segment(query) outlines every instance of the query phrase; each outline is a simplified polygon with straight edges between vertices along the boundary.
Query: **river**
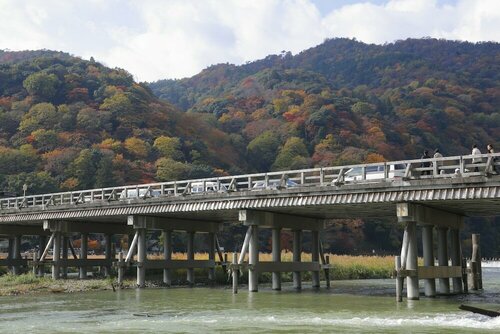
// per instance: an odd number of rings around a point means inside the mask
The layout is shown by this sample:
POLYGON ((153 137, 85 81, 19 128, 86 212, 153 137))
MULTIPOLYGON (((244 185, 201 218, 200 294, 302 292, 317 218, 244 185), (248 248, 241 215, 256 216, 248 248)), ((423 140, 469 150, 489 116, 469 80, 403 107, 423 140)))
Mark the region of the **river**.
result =
POLYGON ((332 288, 314 291, 305 283, 302 292, 296 292, 287 284, 281 292, 270 291, 269 286, 261 285, 258 293, 249 293, 243 288, 234 296, 229 288, 152 288, 140 290, 101 291, 69 294, 49 294, 25 296, 0 297, 0 333, 212 333, 401 333, 500 333, 500 317, 492 318, 459 310, 458 306, 463 303, 474 305, 489 305, 496 309, 500 308, 500 266, 494 263, 491 267, 483 268, 483 279, 484 291, 460 296, 443 296, 432 299, 423 297, 418 301, 395 302, 394 291, 394 280, 332 281, 332 288))

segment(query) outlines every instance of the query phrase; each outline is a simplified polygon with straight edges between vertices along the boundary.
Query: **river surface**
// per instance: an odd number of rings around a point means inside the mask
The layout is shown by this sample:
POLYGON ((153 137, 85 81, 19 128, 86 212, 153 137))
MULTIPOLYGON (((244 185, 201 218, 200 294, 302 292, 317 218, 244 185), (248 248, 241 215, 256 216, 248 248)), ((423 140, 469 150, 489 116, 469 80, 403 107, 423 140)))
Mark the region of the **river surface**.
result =
POLYGON ((443 296, 432 299, 423 297, 418 301, 395 302, 394 291, 394 280, 332 281, 332 288, 314 291, 305 283, 301 292, 296 292, 287 284, 281 292, 272 291, 267 285, 261 285, 258 293, 249 293, 242 287, 236 296, 227 288, 151 288, 140 290, 103 291, 68 294, 49 294, 29 296, 0 297, 0 333, 251 333, 458 333, 500 333, 500 317, 492 318, 459 310, 458 306, 463 303, 474 305, 487 305, 493 309, 500 309, 500 266, 483 268, 484 292, 474 292, 464 296, 443 296))

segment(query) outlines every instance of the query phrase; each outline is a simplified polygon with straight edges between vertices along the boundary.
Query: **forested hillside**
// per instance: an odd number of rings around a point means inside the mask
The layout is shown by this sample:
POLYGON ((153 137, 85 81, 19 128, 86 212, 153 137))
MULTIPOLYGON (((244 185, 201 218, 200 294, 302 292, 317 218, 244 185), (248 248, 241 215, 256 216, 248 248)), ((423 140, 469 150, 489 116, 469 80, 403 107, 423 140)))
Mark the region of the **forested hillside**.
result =
POLYGON ((233 148, 230 137, 212 125, 209 115, 197 115, 180 112, 166 102, 160 102, 150 91, 148 87, 134 82, 131 75, 124 70, 107 68, 94 61, 85 61, 59 52, 36 51, 32 52, 0 52, 0 183, 2 189, 19 193, 24 183, 29 185, 28 193, 35 193, 139 183, 174 179, 180 177, 199 177, 231 171, 232 166, 241 166, 238 151, 233 148))
POLYGON ((408 40, 386 45, 369 45, 346 39, 334 39, 294 56, 288 53, 270 56, 262 60, 240 66, 225 64, 211 66, 194 77, 180 80, 161 80, 150 85, 156 95, 171 102, 186 111, 208 113, 216 117, 218 127, 233 136, 249 156, 249 165, 258 170, 340 164, 388 159, 419 158, 423 149, 439 148, 446 155, 467 154, 474 142, 484 149, 487 142, 498 142, 500 129, 500 43, 475 44, 431 39, 408 40), (252 157, 263 156, 270 158, 255 162, 252 157))

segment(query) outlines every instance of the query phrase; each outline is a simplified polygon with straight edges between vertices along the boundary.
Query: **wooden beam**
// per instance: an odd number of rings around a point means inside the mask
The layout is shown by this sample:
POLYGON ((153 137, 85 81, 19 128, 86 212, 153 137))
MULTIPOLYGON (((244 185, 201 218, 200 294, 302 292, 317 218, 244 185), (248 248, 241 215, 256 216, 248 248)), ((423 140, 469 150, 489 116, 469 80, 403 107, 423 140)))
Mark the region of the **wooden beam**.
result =
POLYGON ((71 221, 67 221, 45 220, 42 227, 46 230, 55 231, 66 233, 70 233, 74 232, 81 233, 93 233, 116 234, 128 234, 133 233, 133 228, 128 226, 124 222, 123 224, 117 223, 105 223, 89 222, 71 221))
POLYGON ((251 210, 239 210, 239 221, 244 223, 244 225, 256 225, 260 227, 274 228, 278 228, 296 230, 321 231, 324 227, 324 220, 319 219, 279 213, 251 210))
POLYGON ((45 231, 41 225, 24 225, 6 224, 0 224, 0 235, 50 235, 50 232, 46 231, 45 231))
POLYGON ((148 260, 144 262, 144 267, 148 269, 181 269, 204 268, 215 268, 215 260, 166 260, 168 261, 162 260, 148 260))
POLYGON ((163 217, 152 216, 134 215, 128 216, 127 224, 136 228, 146 228, 152 230, 162 230, 183 231, 190 232, 207 233, 211 232, 215 233, 222 230, 222 223, 212 221, 194 220, 163 217))
POLYGON ((437 209, 418 204, 404 202, 406 203, 397 203, 397 208, 396 208, 398 220, 400 222, 415 222, 419 225, 432 225, 457 229, 463 229, 464 224, 463 221, 463 216, 437 209))
POLYGON ((319 262, 277 262, 270 261, 266 262, 259 262, 255 267, 258 272, 295 272, 300 271, 298 272, 309 271, 317 271, 321 270, 321 266, 320 266, 319 262))
POLYGON ((428 266, 430 267, 418 266, 418 273, 419 279, 424 279, 445 278, 449 278, 462 277, 462 266, 428 266))

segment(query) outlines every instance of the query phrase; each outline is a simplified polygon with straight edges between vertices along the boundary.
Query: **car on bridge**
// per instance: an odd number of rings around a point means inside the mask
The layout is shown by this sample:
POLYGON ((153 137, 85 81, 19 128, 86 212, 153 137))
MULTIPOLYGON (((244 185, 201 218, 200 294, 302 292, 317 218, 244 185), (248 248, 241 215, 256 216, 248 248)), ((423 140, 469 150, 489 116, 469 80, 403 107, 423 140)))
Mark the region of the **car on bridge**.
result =
MULTIPOLYGON (((380 180, 385 178, 385 165, 369 165, 365 167, 365 177, 363 180, 363 168, 360 166, 351 168, 344 174, 343 178, 336 178, 332 181, 332 185, 338 185, 344 183, 348 183, 361 181, 365 181, 380 180)), ((391 165, 388 165, 389 169, 387 176, 388 179, 394 180, 403 178, 405 174, 406 166, 405 164, 395 164, 391 165)))
POLYGON ((227 187, 224 185, 218 182, 211 181, 208 181, 204 182, 197 182, 191 183, 191 193, 197 193, 216 192, 223 192, 227 191, 227 187))
POLYGON ((157 197, 161 196, 161 192, 159 190, 155 190, 143 188, 139 188, 141 189, 124 189, 120 194, 119 199, 122 200, 124 199, 139 198, 157 197))
POLYGON ((300 185, 294 181, 290 179, 286 179, 286 181, 284 182, 280 180, 268 180, 268 183, 266 188, 266 183, 264 180, 258 181, 256 181, 252 188, 252 190, 272 189, 273 190, 287 188, 297 187, 300 185))

